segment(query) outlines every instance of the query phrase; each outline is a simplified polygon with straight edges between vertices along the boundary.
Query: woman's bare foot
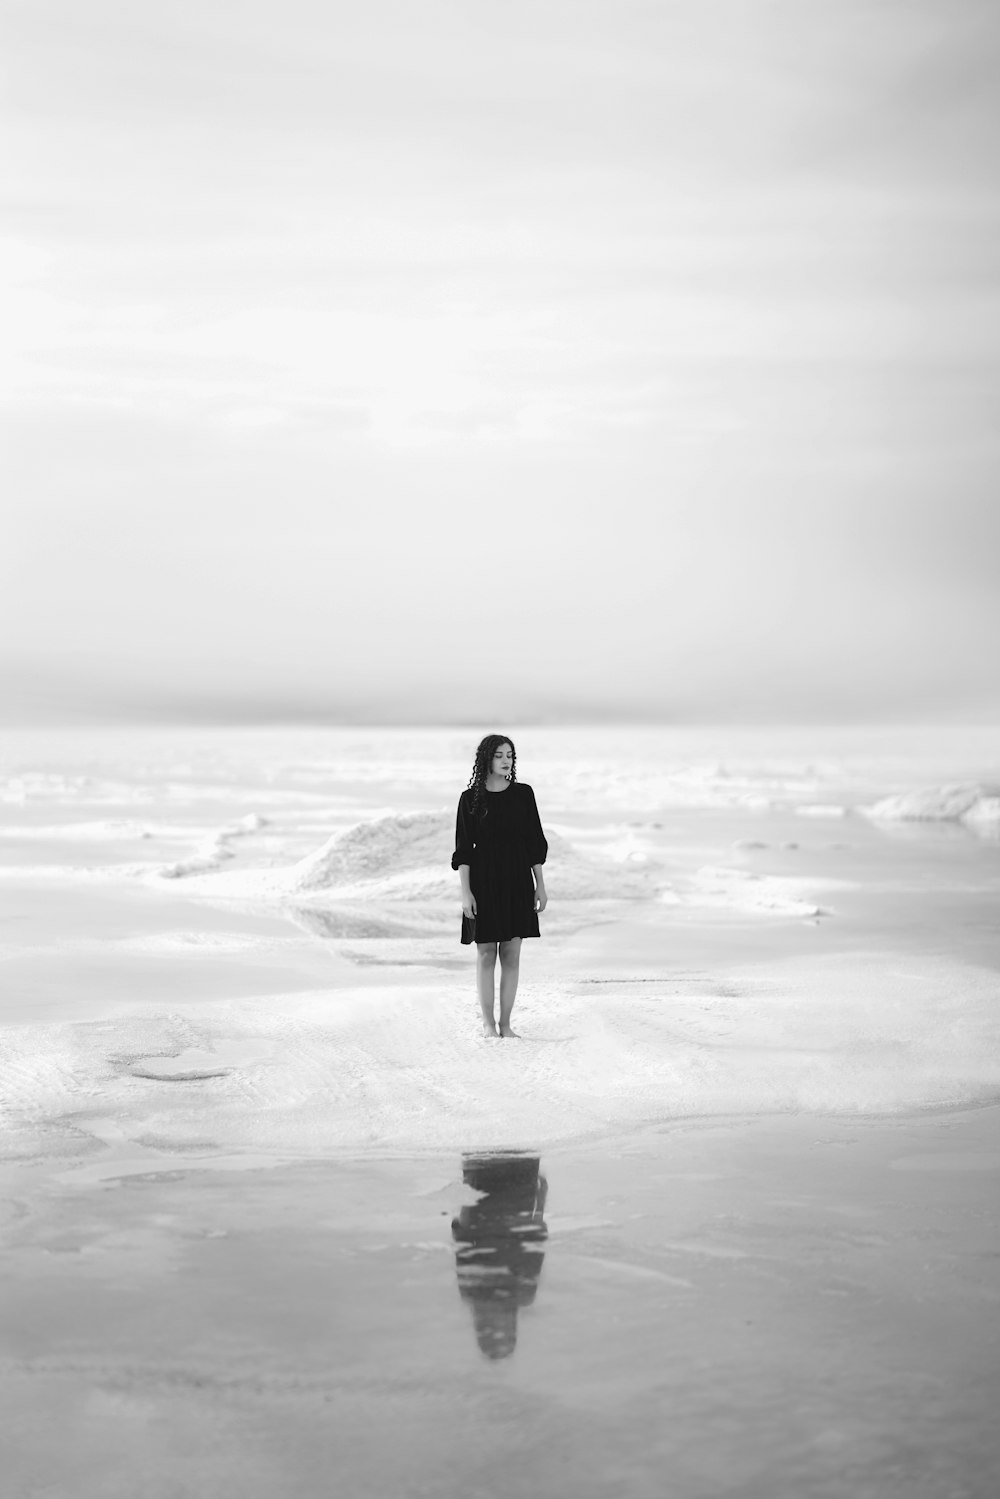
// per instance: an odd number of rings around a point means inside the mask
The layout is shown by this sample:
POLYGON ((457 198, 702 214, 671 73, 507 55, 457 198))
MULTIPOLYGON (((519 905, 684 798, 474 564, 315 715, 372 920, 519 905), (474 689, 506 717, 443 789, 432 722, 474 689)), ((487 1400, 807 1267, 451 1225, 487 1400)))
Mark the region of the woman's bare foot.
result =
POLYGON ((505 1027, 501 1027, 499 1034, 502 1038, 519 1038, 519 1033, 514 1032, 509 1025, 505 1027))
POLYGON ((499 1038, 499 1033, 496 1028, 495 1024, 491 1026, 489 1023, 484 1021, 483 1024, 483 1038, 499 1038))

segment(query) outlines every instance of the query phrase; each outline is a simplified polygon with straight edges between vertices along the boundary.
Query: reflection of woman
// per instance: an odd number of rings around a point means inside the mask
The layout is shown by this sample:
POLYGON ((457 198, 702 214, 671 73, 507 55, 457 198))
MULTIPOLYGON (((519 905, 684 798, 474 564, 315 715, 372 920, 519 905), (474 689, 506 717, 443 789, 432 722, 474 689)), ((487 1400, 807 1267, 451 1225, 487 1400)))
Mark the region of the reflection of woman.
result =
POLYGON ((463 913, 461 943, 477 946, 477 985, 485 1036, 512 1037, 510 1019, 517 989, 521 941, 525 937, 539 937, 538 913, 546 909, 547 899, 542 868, 548 849, 531 786, 516 781, 516 749, 507 737, 491 733, 478 745, 472 776, 458 803, 455 850, 451 862, 460 875, 463 913), (501 967, 499 1033, 494 1012, 495 998, 494 982, 498 947, 501 967))
POLYGON ((548 1186, 539 1173, 540 1158, 515 1155, 481 1156, 468 1155, 463 1158, 463 1180, 485 1195, 474 1205, 463 1207, 451 1227, 457 1244, 456 1261, 460 1295, 471 1306, 478 1345, 487 1358, 497 1360, 511 1355, 516 1344, 518 1308, 533 1303, 545 1253, 541 1247, 548 1234, 542 1217, 548 1186))

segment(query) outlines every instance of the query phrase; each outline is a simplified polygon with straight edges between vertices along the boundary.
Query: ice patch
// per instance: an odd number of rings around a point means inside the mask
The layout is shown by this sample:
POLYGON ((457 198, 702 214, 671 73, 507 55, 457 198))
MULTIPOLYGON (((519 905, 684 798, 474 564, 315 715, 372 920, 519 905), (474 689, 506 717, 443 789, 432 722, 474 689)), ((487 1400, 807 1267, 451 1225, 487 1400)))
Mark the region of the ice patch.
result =
MULTIPOLYGON (((689 906, 714 907, 784 916, 818 917, 824 913, 813 897, 805 892, 803 881, 797 878, 761 875, 746 871, 723 867, 705 866, 698 870, 693 877, 690 890, 681 892, 680 902, 689 906)), ((677 903, 677 896, 670 895, 670 903, 677 903)))
POLYGON ((161 878, 180 878, 217 868, 223 861, 234 857, 234 852, 228 845, 233 841, 265 828, 266 820, 258 814, 249 814, 234 825, 223 828, 211 834, 198 845, 193 853, 185 858, 163 866, 157 871, 161 878))
POLYGON ((76 775, 51 772, 25 772, 0 779, 0 804, 24 805, 36 802, 45 802, 66 805, 127 804, 153 801, 153 792, 147 788, 130 783, 111 781, 86 775, 76 775))
POLYGON ((166 1081, 194 1081, 224 1076, 235 1069, 248 1064, 258 1064, 268 1062, 275 1051, 275 1042, 266 1040, 241 1040, 204 1047, 190 1047, 175 1055, 137 1062, 130 1070, 133 1076, 166 1081))
MULTIPOLYGON (((34 883, 47 879, 55 881, 86 879, 109 881, 140 878, 178 879, 209 872, 235 856, 230 843, 266 828, 269 820, 253 812, 235 823, 204 834, 190 854, 165 864, 150 860, 139 863, 110 864, 0 866, 0 875, 6 879, 26 879, 34 883)), ((107 842, 166 840, 188 840, 199 831, 188 827, 119 820, 102 821, 30 827, 0 827, 0 838, 25 839, 30 841, 107 842)))
POLYGON ((622 865, 647 867, 656 863, 647 841, 629 829, 619 837, 602 845, 602 853, 614 862, 622 865))
POLYGON ((49 864, 7 865, 0 863, 0 880, 12 883, 23 883, 28 885, 49 884, 74 884, 79 882, 114 883, 158 876, 161 866, 151 861, 144 863, 110 864, 104 865, 49 864))
POLYGON ((129 820, 107 820, 49 825, 0 825, 0 838, 30 841, 42 841, 91 842, 141 840, 157 836, 180 836, 184 830, 176 827, 162 828, 129 820))
POLYGON ((1000 830, 1000 793, 996 788, 974 783, 963 783, 921 788, 889 796, 862 810, 874 821, 903 821, 960 822, 974 831, 987 834, 1000 830))

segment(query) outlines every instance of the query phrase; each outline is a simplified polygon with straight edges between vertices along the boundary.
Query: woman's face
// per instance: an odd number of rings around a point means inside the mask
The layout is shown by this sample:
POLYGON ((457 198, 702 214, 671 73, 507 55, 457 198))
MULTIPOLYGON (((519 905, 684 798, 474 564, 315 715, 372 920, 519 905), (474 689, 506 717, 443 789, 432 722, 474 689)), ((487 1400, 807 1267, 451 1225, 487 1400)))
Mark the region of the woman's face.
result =
POLYGON ((511 745, 505 742, 498 746, 494 754, 491 765, 492 773, 497 776, 506 777, 511 772, 513 761, 513 753, 511 745))

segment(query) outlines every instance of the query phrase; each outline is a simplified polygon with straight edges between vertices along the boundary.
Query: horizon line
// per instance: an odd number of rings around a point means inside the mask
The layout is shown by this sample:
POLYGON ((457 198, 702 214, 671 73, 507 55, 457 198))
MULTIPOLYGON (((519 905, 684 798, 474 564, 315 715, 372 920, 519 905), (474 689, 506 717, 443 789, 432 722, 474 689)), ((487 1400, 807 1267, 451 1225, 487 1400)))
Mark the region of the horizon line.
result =
POLYGON ((0 709, 0 733, 22 730, 201 729, 448 729, 475 730, 492 718, 523 728, 761 728, 843 728, 847 727, 1000 728, 1000 709, 941 713, 898 712, 881 715, 854 713, 831 714, 728 716, 695 714, 660 716, 605 712, 539 716, 535 713, 522 714, 426 717, 414 718, 403 715, 334 717, 329 715, 217 716, 146 715, 26 716, 6 717, 0 709))

